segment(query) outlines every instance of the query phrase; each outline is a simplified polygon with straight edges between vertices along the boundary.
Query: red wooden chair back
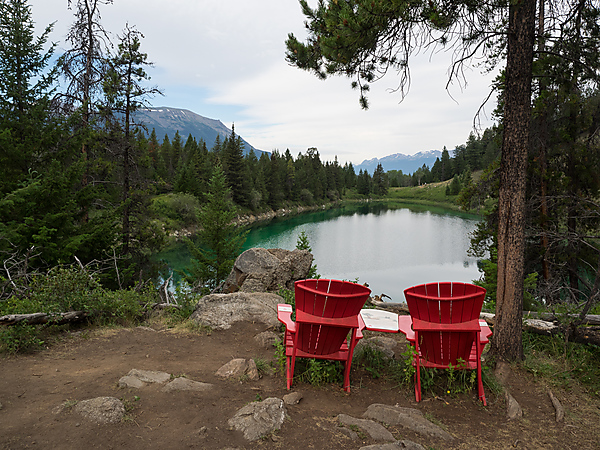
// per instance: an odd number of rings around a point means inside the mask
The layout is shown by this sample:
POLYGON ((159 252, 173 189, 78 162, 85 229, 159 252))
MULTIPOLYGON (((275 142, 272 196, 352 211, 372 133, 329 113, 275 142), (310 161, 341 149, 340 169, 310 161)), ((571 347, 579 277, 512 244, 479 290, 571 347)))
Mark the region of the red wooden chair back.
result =
POLYGON ((336 280, 321 279, 297 280, 295 288, 296 321, 298 329, 298 349, 313 355, 327 355, 339 351, 350 330, 358 327, 358 316, 371 291, 366 287, 354 283, 336 280), (347 319, 328 321, 325 319, 347 319))
MULTIPOLYGON (((482 287, 466 283, 452 282, 441 282, 424 284, 408 288, 404 292, 410 314, 414 318, 437 324, 452 324, 466 322, 479 318, 486 291, 482 287)), ((468 362, 472 351, 476 333, 463 331, 436 331, 420 331, 419 348, 422 357, 430 367, 449 367, 449 365, 457 366, 461 361, 468 362)))

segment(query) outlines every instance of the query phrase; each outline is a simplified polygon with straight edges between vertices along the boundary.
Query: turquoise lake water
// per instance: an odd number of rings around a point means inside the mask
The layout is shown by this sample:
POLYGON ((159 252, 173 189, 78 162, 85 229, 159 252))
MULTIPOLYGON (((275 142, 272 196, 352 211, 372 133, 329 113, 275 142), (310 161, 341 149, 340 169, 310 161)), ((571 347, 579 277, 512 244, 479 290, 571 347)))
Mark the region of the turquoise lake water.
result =
MULTIPOLYGON (((403 289, 414 285, 434 281, 457 281, 470 282, 480 277, 476 259, 466 254, 470 244, 470 236, 480 219, 472 216, 451 212, 443 209, 408 205, 391 209, 383 205, 370 204, 330 210, 277 219, 250 230, 244 249, 255 247, 294 249, 301 232, 305 232, 309 240, 319 274, 324 278, 343 279, 368 283, 374 295, 386 294, 394 302, 404 302, 403 289)), ((189 260, 187 249, 183 246, 169 252, 170 256, 163 256, 173 268, 183 268, 189 260)))

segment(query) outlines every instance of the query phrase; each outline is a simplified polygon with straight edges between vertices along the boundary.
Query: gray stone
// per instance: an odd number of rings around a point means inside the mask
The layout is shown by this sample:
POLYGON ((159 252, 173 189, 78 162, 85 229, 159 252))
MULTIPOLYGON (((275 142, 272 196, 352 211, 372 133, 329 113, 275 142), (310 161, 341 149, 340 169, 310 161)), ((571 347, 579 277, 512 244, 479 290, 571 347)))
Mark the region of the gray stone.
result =
POLYGON ((361 447, 360 446, 360 450, 396 450, 400 449, 417 450, 427 450, 421 445, 408 440, 403 440, 401 441, 397 441, 393 443, 381 444, 377 444, 361 447))
POLYGON ((263 348, 269 348, 273 347, 282 340, 279 335, 271 331, 266 331, 259 334, 254 337, 255 341, 263 348))
POLYGON ((289 394, 288 394, 283 397, 283 400, 286 405, 293 405, 298 404, 303 397, 301 393, 299 392, 293 392, 289 394))
POLYGON ((242 358, 238 358, 232 360, 217 370, 216 375, 225 378, 239 378, 246 377, 250 380, 255 381, 260 378, 256 365, 253 359, 247 360, 242 358))
POLYGON ((247 405, 242 408, 228 421, 228 425, 235 430, 243 432, 244 438, 250 441, 254 441, 280 428, 284 421, 286 416, 286 409, 284 403, 281 399, 273 398, 268 398, 261 402, 254 402, 247 405))
POLYGON ((348 428, 344 427, 339 427, 339 432, 353 441, 355 441, 359 440, 359 438, 358 433, 348 428))
POLYGON ((422 435, 447 441, 451 441, 455 438, 440 427, 430 422, 424 417, 422 412, 416 409, 379 404, 373 404, 368 407, 363 417, 375 420, 392 425, 400 425, 422 435))
POLYGON ((362 419, 358 419, 345 414, 339 414, 337 417, 339 423, 345 426, 353 427, 358 427, 362 431, 368 434, 373 439, 377 441, 393 442, 396 440, 391 433, 384 427, 382 425, 371 420, 362 419))
POLYGON ((276 291, 282 287, 293 290, 294 282, 307 277, 313 260, 312 254, 306 250, 294 250, 253 248, 244 252, 236 259, 234 266, 223 287, 223 292, 229 293, 238 291, 249 292, 271 292, 276 291))
POLYGON ((249 361, 248 359, 248 368, 245 374, 248 378, 249 380, 254 381, 258 380, 260 379, 260 375, 254 359, 250 359, 249 361))
POLYGON ((158 383, 160 384, 165 383, 171 379, 171 375, 165 372, 133 369, 126 375, 129 377, 134 377, 145 383, 158 383))
POLYGON ((143 387, 147 384, 136 377, 127 375, 123 377, 119 380, 118 384, 120 388, 133 388, 138 389, 143 387))
POLYGON ((391 338, 377 336, 372 338, 364 339, 360 340, 355 348, 354 357, 360 358, 359 357, 366 347, 381 351, 388 359, 392 359, 396 356, 394 350, 398 343, 395 339, 391 338))
POLYGON ((214 388, 214 384, 200 382, 191 380, 184 377, 178 377, 173 380, 165 385, 162 389, 163 392, 184 391, 189 391, 204 392, 210 390, 214 388))
POLYGON ((521 419, 523 415, 522 409, 516 399, 506 390, 505 395, 507 406, 507 415, 509 420, 514 420, 521 419))
POLYGON ((270 327, 278 327, 279 323, 277 319, 277 303, 283 303, 283 299, 279 295, 268 293, 255 293, 238 292, 230 294, 213 294, 202 297, 199 301, 194 312, 191 316, 191 319, 202 325, 208 326, 217 330, 225 330, 231 328, 232 324, 241 321, 258 322, 263 323, 270 327))
POLYGON ((73 407, 73 411, 78 414, 93 422, 100 424, 116 423, 120 422, 125 414, 125 409, 123 404, 119 399, 112 397, 99 397, 94 399, 84 400, 79 402, 73 407))

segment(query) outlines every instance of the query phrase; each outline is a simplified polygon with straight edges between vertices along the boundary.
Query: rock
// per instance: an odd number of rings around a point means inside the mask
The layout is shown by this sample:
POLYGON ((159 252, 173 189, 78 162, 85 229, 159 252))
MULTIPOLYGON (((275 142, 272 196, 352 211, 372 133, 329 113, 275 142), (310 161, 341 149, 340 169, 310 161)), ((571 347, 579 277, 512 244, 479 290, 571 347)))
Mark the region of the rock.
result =
POLYGON ((259 334, 254 337, 255 341, 263 348, 269 348, 274 347, 277 343, 282 341, 279 335, 271 331, 266 331, 259 334))
POLYGON ((348 428, 344 427, 339 427, 339 432, 353 441, 355 441, 359 440, 359 438, 358 434, 354 431, 348 428))
POLYGON ((171 379, 171 375, 165 372, 133 369, 127 374, 127 377, 132 377, 136 378, 145 383, 158 383, 160 384, 165 383, 171 379))
POLYGON ((283 397, 283 400, 286 405, 293 405, 298 404, 303 397, 301 393, 299 392, 295 392, 288 394, 283 397))
POLYGON ((376 444, 362 447, 358 450, 396 450, 400 449, 417 450, 427 450, 421 445, 408 440, 403 440, 401 441, 397 441, 393 443, 381 444, 376 444))
POLYGON ((99 424, 117 423, 120 422, 125 414, 125 409, 123 404, 119 399, 112 397, 99 397, 97 398, 80 401, 74 406, 73 411, 89 420, 99 424))
POLYGON ((202 297, 199 301, 191 318, 198 323, 219 330, 229 329, 233 323, 241 321, 260 322, 265 324, 270 327, 278 327, 279 323, 277 319, 277 303, 283 303, 283 299, 279 295, 268 293, 253 293, 238 292, 230 294, 213 294, 202 297))
POLYGON ((506 390, 505 395, 507 406, 507 416, 509 420, 521 419, 523 415, 523 411, 519 404, 509 392, 510 391, 506 390))
POLYGON ((164 386, 162 389, 163 392, 184 391, 190 391, 203 392, 214 389, 214 385, 209 383, 205 383, 191 380, 184 377, 178 377, 173 380, 164 386))
POLYGON ((429 437, 441 439, 448 441, 454 440, 454 437, 438 426, 432 423, 424 417, 422 412, 416 409, 379 404, 373 404, 368 407, 363 417, 386 423, 392 425, 400 425, 422 435, 429 437))
POLYGON ((123 377, 119 380, 118 385, 121 388, 133 388, 138 389, 143 387, 147 384, 136 377, 127 375, 123 377))
MULTIPOLYGON (((552 403, 555 409, 555 419, 558 424, 564 420, 564 409, 561 404, 559 400, 555 397, 553 393, 549 389, 548 393, 552 403)), ((0 410, 1 408, 1 403, 0 405, 0 410)))
POLYGON ((249 380, 254 381, 258 380, 260 379, 260 375, 258 371, 258 369, 254 360, 250 359, 249 361, 248 359, 248 368, 245 374, 248 378, 249 380))
POLYGON ((253 248, 244 252, 236 259, 234 266, 223 287, 223 292, 230 293, 238 291, 249 292, 271 292, 276 291, 282 287, 293 290, 294 282, 307 277, 313 260, 312 254, 306 250, 293 250, 253 248))
POLYGON ((245 376, 252 381, 258 380, 260 377, 255 363, 253 359, 248 360, 240 358, 232 360, 217 370, 216 375, 225 378, 241 378, 245 376))
POLYGON ((339 423, 345 426, 351 426, 358 427, 362 431, 368 434, 373 439, 377 441, 393 442, 396 440, 391 433, 384 427, 382 425, 371 420, 361 419, 354 418, 345 414, 339 414, 337 417, 339 423))
POLYGON ((354 357, 359 358, 364 349, 368 347, 382 352, 386 358, 393 359, 395 356, 394 348, 397 346, 398 342, 392 338, 382 337, 377 336, 371 338, 365 339, 361 339, 356 346, 354 353, 354 357))
POLYGON ((254 402, 247 405, 242 408, 228 421, 228 425, 235 430, 243 432, 245 439, 253 441, 280 428, 284 421, 286 414, 286 410, 283 400, 270 397, 261 402, 254 402))

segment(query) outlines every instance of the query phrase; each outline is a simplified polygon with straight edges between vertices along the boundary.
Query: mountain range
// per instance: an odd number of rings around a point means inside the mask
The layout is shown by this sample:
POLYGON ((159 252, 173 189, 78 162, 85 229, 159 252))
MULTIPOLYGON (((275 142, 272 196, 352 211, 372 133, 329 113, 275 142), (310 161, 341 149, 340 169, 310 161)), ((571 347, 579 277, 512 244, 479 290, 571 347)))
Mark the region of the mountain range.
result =
MULTIPOLYGON (((217 136, 222 140, 231 135, 232 130, 226 126, 219 120, 208 118, 188 110, 169 107, 154 107, 137 110, 135 118, 136 122, 144 124, 148 130, 148 134, 154 129, 158 138, 161 142, 166 134, 171 141, 178 131, 184 142, 191 135, 198 140, 202 139, 206 142, 208 149, 212 148, 217 136)), ((378 164, 382 164, 385 171, 394 170, 400 170, 405 174, 413 173, 424 165, 432 167, 436 159, 441 156, 441 151, 432 150, 409 155, 398 153, 380 158, 367 159, 354 167, 357 174, 361 169, 372 174, 378 164)), ((255 148, 241 137, 247 154, 252 148, 258 158, 264 151, 255 148)))
MULTIPOLYGON (((190 134, 198 141, 201 139, 205 141, 210 151, 218 135, 221 141, 226 137, 231 136, 232 130, 224 125, 220 120, 210 119, 188 110, 168 107, 153 107, 138 110, 135 114, 135 121, 145 125, 149 135, 153 128, 160 142, 166 134, 171 141, 178 131, 184 143, 190 134)), ((258 157, 264 152, 255 148, 242 138, 245 148, 244 153, 247 154, 252 148, 258 157)))
POLYGON ((436 158, 441 158, 442 152, 438 150, 429 150, 431 151, 419 152, 413 155, 407 155, 399 153, 394 154, 380 158, 376 158, 365 160, 359 165, 354 166, 355 171, 358 173, 361 169, 372 174, 378 164, 381 164, 385 172, 392 170, 400 170, 405 174, 409 174, 414 173, 417 169, 421 168, 424 164, 430 168, 432 167, 436 160, 436 158))

